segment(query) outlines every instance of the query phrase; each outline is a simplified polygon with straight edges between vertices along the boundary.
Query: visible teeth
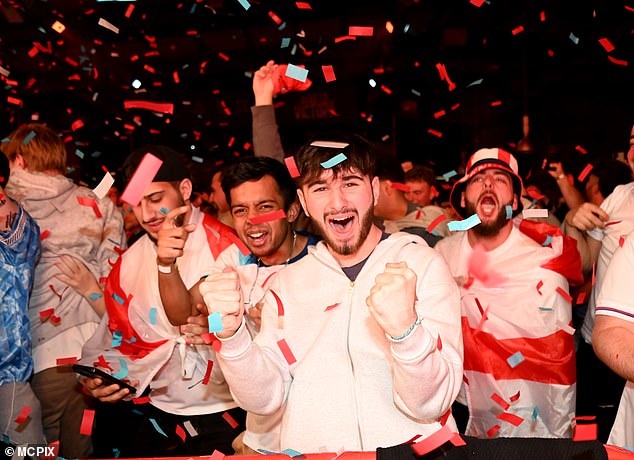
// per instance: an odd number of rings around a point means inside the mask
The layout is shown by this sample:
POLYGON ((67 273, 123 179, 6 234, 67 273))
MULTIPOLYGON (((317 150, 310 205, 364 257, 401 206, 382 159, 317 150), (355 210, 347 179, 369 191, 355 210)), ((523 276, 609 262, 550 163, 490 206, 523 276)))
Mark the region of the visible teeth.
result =
POLYGON ((258 238, 262 237, 265 233, 264 232, 260 232, 258 233, 250 234, 249 236, 252 238, 258 238))
POLYGON ((346 218, 332 218, 333 222, 339 223, 347 221, 347 220, 351 218, 348 217, 344 217, 346 218))

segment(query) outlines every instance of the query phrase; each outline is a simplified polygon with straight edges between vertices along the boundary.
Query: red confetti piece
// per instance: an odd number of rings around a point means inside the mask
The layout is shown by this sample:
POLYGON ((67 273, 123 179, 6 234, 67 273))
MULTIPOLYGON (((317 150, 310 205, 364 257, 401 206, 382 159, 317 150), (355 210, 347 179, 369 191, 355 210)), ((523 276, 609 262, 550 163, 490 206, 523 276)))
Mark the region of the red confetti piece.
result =
POLYGON ((156 70, 152 67, 146 64, 143 67, 143 69, 153 74, 157 73, 156 72, 156 70))
POLYGON ((207 385, 209 383, 211 374, 213 369, 213 361, 209 360, 208 361, 206 370, 205 375, 202 382, 203 385, 207 385))
POLYGON ((84 411, 80 428, 80 434, 90 436, 92 432, 94 418, 95 414, 95 410, 85 409, 84 411))
POLYGON ((324 77, 325 81, 328 83, 336 80, 336 78, 333 67, 332 65, 324 65, 323 67, 322 65, 322 70, 324 77))
POLYGON ((132 399, 132 402, 137 405, 150 403, 151 402, 151 398, 147 396, 145 397, 141 397, 132 399))
POLYGON ((463 446, 467 445, 467 444, 460 435, 461 434, 455 433, 454 434, 450 441, 455 447, 463 446))
POLYGON ((573 441, 592 441, 597 439, 597 423, 591 424, 579 424, 575 425, 573 435, 573 441))
POLYGON ((447 82, 449 91, 453 91, 456 87, 456 86, 451 80, 447 72, 445 65, 441 63, 436 63, 436 67, 439 73, 441 80, 443 80, 447 82))
POLYGON ((391 188, 402 191, 406 193, 411 191, 411 189, 408 185, 398 182, 392 182, 391 184, 391 188))
POLYGON ((556 287, 556 292, 562 296, 567 302, 572 302, 573 299, 572 298, 568 292, 560 287, 556 287))
POLYGON ((44 449, 48 451, 52 450, 52 455, 48 456, 46 455, 42 455, 43 460, 44 459, 49 459, 54 460, 58 457, 60 440, 59 442, 59 440, 49 443, 48 447, 52 449, 44 449))
POLYGON ((29 406, 25 405, 22 409, 17 418, 15 419, 15 423, 20 424, 21 424, 26 421, 30 414, 32 409, 29 406))
POLYGON ((434 113, 434 118, 437 119, 441 117, 446 115, 446 111, 445 110, 441 110, 434 113))
POLYGON ((502 101, 496 100, 498 101, 494 101, 490 103, 491 107, 497 107, 502 105, 502 101))
POLYGON ((439 138, 442 138, 443 134, 441 132, 430 128, 430 129, 427 130, 428 133, 439 138))
POLYGON ((624 8, 629 11, 634 12, 634 8, 627 5, 624 5, 624 8))
POLYGON ((544 284, 542 280, 540 280, 537 285, 536 288, 537 292, 541 295, 543 295, 541 291, 540 290, 543 285, 544 284))
POLYGON ((492 400, 506 411, 510 406, 510 404, 505 401, 501 396, 496 393, 494 393, 491 397, 492 400))
POLYGON ((77 196, 77 199, 80 205, 90 207, 92 208, 97 218, 102 218, 102 215, 96 202, 95 198, 89 197, 87 197, 77 196))
POLYGON ((578 296, 575 303, 578 305, 584 303, 587 293, 585 292, 580 292, 578 295, 578 296))
POLYGON ((446 424, 452 412, 450 407, 441 417, 438 422, 442 425, 441 426, 447 425, 446 424))
POLYGON ((501 419, 499 420, 505 421, 515 426, 519 426, 525 420, 521 417, 517 416, 517 415, 506 412, 500 414, 495 418, 501 419))
POLYGON ((35 46, 29 51, 27 52, 28 56, 32 58, 36 56, 34 55, 37 55, 39 51, 37 47, 35 46))
POLYGON ((543 22, 546 20, 546 15, 545 11, 541 11, 540 14, 540 21, 543 22))
POLYGON ((338 43, 342 41, 351 40, 356 40, 356 37, 354 36, 347 35, 345 36, 336 37, 334 40, 335 43, 338 43))
POLYGON ((470 3, 477 7, 481 7, 484 4, 485 0, 470 0, 470 3))
POLYGON ((237 421, 227 412, 224 412, 222 416, 222 417, 231 427, 233 429, 237 428, 239 425, 237 421))
POLYGON ((332 310, 340 305, 340 303, 334 303, 334 304, 327 306, 324 311, 328 311, 332 310))
POLYGON ((577 178, 579 182, 583 182, 593 169, 593 165, 589 164, 587 164, 577 178))
POLYGON ((431 222, 427 229, 427 231, 431 233, 440 223, 448 219, 448 218, 445 214, 441 214, 431 222))
POLYGON ((501 426, 496 424, 487 431, 487 435, 490 439, 491 438, 499 431, 501 427, 499 427, 501 426))
POLYGON ((212 344, 211 342, 212 350, 213 348, 216 353, 219 353, 222 347, 222 342, 221 342, 218 340, 213 340, 212 344))
POLYGON ((388 87, 387 86, 382 84, 379 88, 387 94, 390 95, 392 94, 392 90, 388 87))
POLYGON ((263 214, 249 218, 249 222, 255 225, 275 221, 281 219, 285 219, 286 215, 283 209, 280 209, 276 211, 263 214))
POLYGON ((138 109, 144 109, 148 110, 162 113, 173 114, 174 104, 172 103, 156 103, 147 101, 137 100, 128 100, 124 102, 124 109, 128 110, 137 108, 138 109))
POLYGON ((443 345, 442 346, 442 341, 440 335, 438 335, 437 340, 437 349, 440 351, 442 351, 443 345))
POLYGON ((215 449, 210 457, 210 460, 223 460, 225 456, 223 453, 215 449))
POLYGON ((44 322, 48 320, 54 314, 54 310, 53 308, 49 308, 51 309, 44 310, 39 313, 41 323, 42 322, 44 322))
POLYGON ((9 96, 7 98, 7 102, 14 105, 21 107, 23 106, 23 101, 19 99, 9 96))
POLYGON ((512 33, 514 36, 519 34, 523 32, 525 30, 523 26, 521 25, 512 30, 512 33))
POLYGON ((421 441, 413 444, 412 448, 417 456, 422 456, 450 441, 455 436, 452 430, 446 425, 421 441))
POLYGON ((517 393, 509 398, 511 402, 516 402, 520 397, 520 391, 517 392, 517 393))
POLYGON ((173 79, 176 84, 178 84, 180 83, 180 79, 177 71, 174 71, 173 74, 173 79))
POLYGON ((621 235, 619 239, 619 247, 621 247, 622 248, 625 241, 625 240, 624 236, 621 235))
POLYGON ((373 34, 373 27, 355 26, 350 26, 349 29, 348 34, 351 36, 372 36, 373 34))
POLYGON ((286 339, 282 339, 277 342, 277 344, 284 357, 289 365, 291 365, 296 362, 296 359, 285 340, 286 339))
POLYGON ((126 10, 126 11, 124 14, 124 15, 126 18, 130 18, 132 14, 133 10, 134 12, 135 5, 131 4, 130 4, 126 10))
POLYGON ((279 25, 283 22, 274 12, 270 11, 269 10, 268 14, 274 22, 278 25, 279 25))
POLYGON ((175 433, 180 437, 183 442, 185 442, 186 438, 186 433, 184 429, 179 425, 177 424, 176 426, 175 433))
POLYGON ((598 40, 601 45, 605 50, 608 53, 612 52, 615 48, 608 38, 602 38, 598 40))
POLYGON ((288 157, 284 158, 284 161, 289 172, 292 178, 295 178, 300 177, 300 174, 293 156, 288 157))
POLYGON ((53 315, 50 318, 50 322, 54 325, 56 326, 60 324, 61 323, 61 319, 59 316, 53 315))
POLYGON ((629 62, 625 60, 623 60, 617 59, 611 56, 608 56, 608 58, 612 63, 623 66, 628 66, 629 64, 629 62))
POLYGON ((284 315, 284 307, 282 302, 278 295, 272 290, 270 290, 271 293, 274 297, 276 301, 278 314, 278 317, 283 317, 284 315))
POLYGON ((310 4, 306 2, 295 2, 298 9, 304 9, 311 10, 312 8, 310 4))
POLYGON ((218 56, 225 61, 228 62, 230 59, 227 55, 221 52, 218 52, 218 56))

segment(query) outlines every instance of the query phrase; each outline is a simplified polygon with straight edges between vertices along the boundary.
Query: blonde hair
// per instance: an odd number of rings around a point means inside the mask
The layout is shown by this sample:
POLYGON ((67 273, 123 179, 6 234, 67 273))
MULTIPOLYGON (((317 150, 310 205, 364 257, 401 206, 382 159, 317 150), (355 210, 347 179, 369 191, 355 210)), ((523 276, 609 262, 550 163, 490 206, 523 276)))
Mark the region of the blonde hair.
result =
POLYGON ((0 145, 0 149, 6 155, 10 162, 15 162, 17 155, 21 155, 25 164, 25 169, 32 171, 54 171, 65 175, 66 165, 66 150, 63 142, 53 130, 42 124, 31 123, 22 126, 9 135, 9 142, 5 142, 0 145))

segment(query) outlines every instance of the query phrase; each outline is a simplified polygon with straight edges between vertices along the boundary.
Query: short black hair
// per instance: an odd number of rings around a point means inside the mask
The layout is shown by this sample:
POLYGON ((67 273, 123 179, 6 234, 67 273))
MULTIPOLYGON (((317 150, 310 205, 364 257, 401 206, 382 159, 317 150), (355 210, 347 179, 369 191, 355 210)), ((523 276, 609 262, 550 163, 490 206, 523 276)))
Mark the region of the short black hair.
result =
POLYGON ((379 151, 376 156, 376 174, 382 182, 383 181, 388 180, 394 183, 405 183, 405 174, 398 160, 393 156, 384 151, 379 151))
POLYGON ((231 190, 246 182, 253 181, 257 181, 268 175, 272 177, 276 183, 279 191, 282 196, 284 204, 284 210, 288 211, 292 203, 296 200, 297 194, 297 187, 286 167, 276 160, 268 157, 246 157, 237 162, 227 165, 222 169, 221 180, 221 185, 226 197, 227 202, 231 207, 231 190))
POLYGON ((436 186, 437 182, 435 173, 433 169, 427 166, 423 165, 414 165, 412 169, 411 169, 405 173, 405 181, 419 182, 424 181, 430 186, 436 186))
POLYGON ((614 159, 610 159, 601 162, 595 167, 591 174, 596 175, 598 179, 598 184, 600 192, 606 199, 613 191, 616 186, 628 183, 632 181, 632 171, 628 165, 620 161, 614 159))
POLYGON ((347 170, 356 170, 371 179, 375 176, 376 170, 375 149, 373 145, 360 135, 346 133, 334 134, 317 136, 302 147, 294 157, 297 168, 300 176, 295 179, 300 187, 319 178, 324 170, 323 164, 340 153, 345 155, 346 159, 330 168, 336 178, 347 170), (341 148, 335 148, 313 145, 320 141, 344 143, 348 146, 341 148))
POLYGON ((126 182, 129 182, 134 173, 147 153, 149 153, 161 160, 162 164, 152 182, 179 182, 185 179, 191 179, 191 174, 187 167, 187 160, 183 154, 167 146, 149 144, 137 149, 130 154, 125 160, 122 168, 126 182))

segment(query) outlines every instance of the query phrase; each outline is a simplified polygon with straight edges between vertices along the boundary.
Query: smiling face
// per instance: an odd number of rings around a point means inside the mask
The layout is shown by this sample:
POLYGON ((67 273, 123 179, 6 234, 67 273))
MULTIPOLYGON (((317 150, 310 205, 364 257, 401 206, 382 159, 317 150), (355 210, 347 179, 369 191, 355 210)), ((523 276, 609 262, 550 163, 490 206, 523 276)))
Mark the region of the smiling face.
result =
POLYGON ((405 198, 412 203, 418 206, 427 206, 431 205, 435 196, 433 187, 425 181, 419 180, 415 181, 406 181, 405 185, 409 187, 409 192, 405 192, 405 198))
POLYGON ((275 265, 282 264, 289 258, 292 246, 292 234, 290 222, 294 221, 299 211, 299 206, 296 202, 292 203, 286 213, 288 217, 254 225, 250 220, 254 217, 284 209, 284 199, 274 178, 268 174, 257 180, 247 181, 231 189, 231 212, 233 217, 235 229, 239 237, 253 254, 268 265, 275 265))
POLYGON ((488 168, 473 176, 467 185, 461 199, 461 205, 465 207, 468 215, 477 214, 481 221, 481 224, 473 228, 473 232, 481 236, 489 236, 496 235, 500 229, 511 222, 506 216, 506 205, 510 205, 513 210, 517 209, 517 198, 514 192, 512 180, 509 174, 502 170, 493 168, 488 168))
MULTIPOLYGON (((185 179, 178 184, 178 190, 169 182, 152 182, 145 190, 139 204, 133 207, 134 214, 142 227, 154 241, 159 231, 165 219, 165 215, 161 211, 162 209, 169 211, 184 205, 189 198, 191 193, 191 180, 185 179)), ((187 222, 189 217, 189 211, 185 216, 185 222, 187 222)))
POLYGON ((376 243, 367 238, 373 226, 373 211, 377 201, 379 190, 379 181, 377 177, 371 179, 355 170, 345 170, 335 177, 331 170, 324 170, 320 177, 313 181, 306 184, 298 191, 300 200, 306 212, 320 231, 333 255, 350 256, 351 261, 358 256, 364 259, 376 243))

